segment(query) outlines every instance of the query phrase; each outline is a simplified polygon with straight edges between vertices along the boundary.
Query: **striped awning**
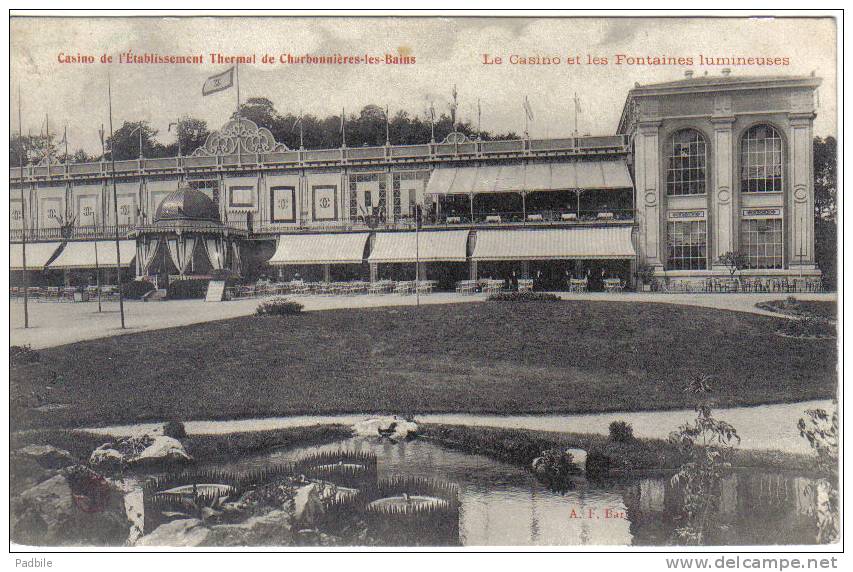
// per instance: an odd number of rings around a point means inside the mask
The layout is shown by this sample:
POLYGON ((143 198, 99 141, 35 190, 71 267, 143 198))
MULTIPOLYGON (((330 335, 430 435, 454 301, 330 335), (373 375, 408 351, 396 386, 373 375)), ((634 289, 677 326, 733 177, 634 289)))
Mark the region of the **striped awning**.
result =
POLYGON ((279 236, 276 250, 269 262, 272 265, 342 264, 357 264, 363 262, 365 248, 369 233, 341 233, 339 234, 285 235, 279 236))
MULTIPOLYGON (((88 269, 97 267, 116 267, 116 245, 115 241, 106 240, 98 241, 89 241, 69 242, 56 259, 48 265, 48 269, 60 269, 64 270, 77 269, 88 269)), ((120 266, 129 267, 136 255, 136 243, 132 240, 119 240, 120 266)))
POLYGON ((377 233, 371 254, 368 259, 371 263, 405 263, 419 261, 426 262, 444 261, 457 262, 466 262, 467 246, 469 232, 465 230, 455 231, 434 231, 417 233, 417 238, 415 232, 399 232, 377 233))
MULTIPOLYGON (((55 254, 62 244, 61 242, 42 242, 38 243, 27 243, 26 248, 26 256, 27 270, 43 270, 46 265, 55 254)), ((23 245, 20 243, 14 243, 10 245, 10 270, 17 271, 23 270, 23 245)))
POLYGON ((472 167, 440 167, 433 170, 425 192, 429 194, 460 194, 583 189, 588 190, 631 189, 633 185, 624 159, 593 160, 558 163, 526 163, 507 165, 483 165, 472 167))
POLYGON ((515 260, 578 259, 628 259, 636 257, 636 253, 632 243, 630 227, 608 228, 590 228, 549 229, 535 230, 494 230, 478 231, 472 259, 480 261, 515 260))

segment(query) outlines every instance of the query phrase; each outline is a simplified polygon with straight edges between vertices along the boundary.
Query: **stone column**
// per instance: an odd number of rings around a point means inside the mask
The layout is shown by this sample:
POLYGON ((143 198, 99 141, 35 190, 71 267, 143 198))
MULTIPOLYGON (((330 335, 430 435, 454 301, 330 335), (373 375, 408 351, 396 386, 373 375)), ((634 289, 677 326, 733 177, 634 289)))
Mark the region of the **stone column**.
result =
POLYGON ((638 254, 640 262, 654 267, 659 270, 663 267, 661 239, 665 232, 661 227, 661 187, 660 182, 659 121, 640 121, 635 139, 635 182, 637 198, 637 214, 639 226, 638 254))
POLYGON ((477 260, 471 259, 469 267, 469 280, 478 280, 478 275, 477 260))
POLYGON ((724 253, 737 250, 737 225, 736 207, 733 190, 734 186, 734 157, 732 128, 735 118, 731 116, 716 116, 711 119, 714 128, 712 152, 712 164, 713 184, 709 192, 711 214, 709 223, 708 234, 709 249, 711 257, 711 268, 725 270, 725 266, 718 263, 720 256, 724 253))
POLYGON ((521 277, 526 279, 530 278, 530 260, 521 260, 521 277))
POLYGON ((372 262, 369 263, 370 275, 370 281, 375 283, 378 279, 378 263, 372 262))
POLYGON ((323 267, 323 278, 325 283, 331 282, 330 278, 331 264, 324 264, 323 267))
POLYGON ((790 127, 789 149, 787 154, 789 165, 787 176, 791 178, 787 185, 786 234, 785 257, 790 268, 800 270, 815 270, 814 249, 814 194, 813 171, 813 144, 812 125, 814 112, 789 113, 790 127))
POLYGON ((416 265, 416 279, 421 281, 427 279, 427 262, 418 262, 416 265))

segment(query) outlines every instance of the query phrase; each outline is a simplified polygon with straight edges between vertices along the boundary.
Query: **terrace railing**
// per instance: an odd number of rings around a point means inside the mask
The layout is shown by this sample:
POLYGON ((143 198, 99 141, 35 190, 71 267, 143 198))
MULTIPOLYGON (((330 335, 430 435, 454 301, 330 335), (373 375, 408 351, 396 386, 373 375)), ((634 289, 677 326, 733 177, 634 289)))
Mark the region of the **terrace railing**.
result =
MULTIPOLYGON (((225 170, 268 166, 297 167, 420 161, 439 161, 457 158, 498 157, 522 157, 627 153, 628 141, 625 135, 550 139, 532 139, 489 141, 467 141, 460 143, 431 143, 411 145, 360 147, 310 150, 291 150, 268 153, 242 153, 213 156, 188 156, 115 161, 116 174, 123 176, 170 172, 225 170)), ((11 181, 77 178, 108 177, 112 174, 112 164, 106 161, 99 162, 25 166, 9 168, 11 181)))
MULTIPOLYGON (((135 227, 131 225, 108 225, 104 226, 85 226, 42 228, 27 228, 27 240, 31 242, 65 240, 110 239, 115 238, 117 229, 120 238, 126 238, 135 227)), ((19 229, 10 229, 10 242, 19 242, 23 241, 23 231, 19 229)))

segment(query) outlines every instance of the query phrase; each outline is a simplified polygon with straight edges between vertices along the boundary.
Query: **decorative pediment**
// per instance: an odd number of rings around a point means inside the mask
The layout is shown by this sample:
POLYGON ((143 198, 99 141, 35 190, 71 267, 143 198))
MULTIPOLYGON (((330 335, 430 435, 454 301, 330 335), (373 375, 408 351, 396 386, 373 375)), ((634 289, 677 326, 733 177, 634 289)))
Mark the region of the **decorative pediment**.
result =
POLYGON ((461 144, 471 142, 471 140, 464 133, 453 131, 446 136, 442 143, 447 144, 461 144))
POLYGON ((288 147, 281 143, 276 142, 273 135, 268 129, 258 126, 250 119, 240 118, 242 119, 228 121, 219 131, 211 133, 203 146, 195 150, 193 156, 213 156, 234 154, 239 152, 252 153, 268 153, 289 151, 288 147))

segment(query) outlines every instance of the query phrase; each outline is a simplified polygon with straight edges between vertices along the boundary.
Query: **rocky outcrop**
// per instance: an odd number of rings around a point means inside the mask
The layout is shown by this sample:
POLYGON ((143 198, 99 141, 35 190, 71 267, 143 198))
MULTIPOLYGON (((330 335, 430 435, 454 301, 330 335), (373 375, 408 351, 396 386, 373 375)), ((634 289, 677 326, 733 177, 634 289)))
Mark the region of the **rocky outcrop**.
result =
POLYGON ((73 464, 74 460, 68 451, 54 447, 50 445, 40 445, 32 444, 24 447, 13 452, 13 459, 17 460, 28 459, 33 461, 45 469, 61 469, 73 464))
POLYGON ((284 510, 274 510, 266 514, 251 517, 240 523, 209 525, 199 519, 192 518, 176 520, 163 524, 137 542, 137 546, 159 546, 182 547, 207 546, 225 547, 242 546, 287 546, 293 543, 291 524, 291 514, 284 510))
POLYGON ((123 491, 118 490, 100 475, 82 466, 72 466, 21 493, 12 499, 10 512, 12 541, 20 544, 35 546, 120 546, 126 543, 131 526, 125 508, 123 491))
POLYGON ((371 437, 385 437, 398 440, 414 437, 418 430, 418 425, 414 422, 401 419, 396 416, 386 416, 382 417, 371 418, 355 423, 353 427, 353 431, 356 436, 371 437))
POLYGON ((314 528, 319 518, 324 513, 324 506, 321 499, 321 486, 316 483, 311 483, 297 489, 294 496, 293 522, 299 528, 314 528))
POLYGON ((149 534, 142 537, 135 545, 140 546, 156 546, 189 547, 200 546, 210 536, 210 528, 206 527, 199 519, 190 518, 176 520, 160 525, 149 534))
POLYGON ((253 516, 238 524, 222 524, 211 527, 209 534, 201 544, 205 546, 219 546, 223 547, 238 546, 284 546, 291 545, 293 541, 290 512, 283 510, 275 510, 261 516, 253 516))
POLYGON ((162 435, 145 435, 147 436, 126 438, 116 443, 107 443, 97 448, 90 456, 89 463, 92 467, 107 469, 181 463, 190 461, 192 457, 187 453, 181 442, 176 439, 162 435))

